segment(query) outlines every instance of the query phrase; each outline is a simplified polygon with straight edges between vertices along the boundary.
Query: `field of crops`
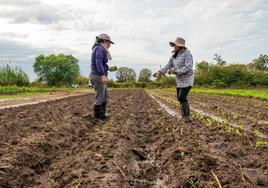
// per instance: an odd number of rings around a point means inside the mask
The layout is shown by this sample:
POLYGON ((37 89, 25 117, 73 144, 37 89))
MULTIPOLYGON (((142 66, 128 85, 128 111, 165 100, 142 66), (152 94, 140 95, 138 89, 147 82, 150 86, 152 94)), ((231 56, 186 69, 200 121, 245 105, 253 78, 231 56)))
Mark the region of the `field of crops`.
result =
POLYGON ((259 187, 263 188, 268 187, 268 123, 268 100, 242 96, 192 92, 189 97, 191 107, 193 111, 192 116, 193 121, 188 125, 179 120, 179 108, 174 89, 156 90, 131 89, 126 90, 111 90, 108 111, 111 117, 105 124, 96 124, 91 114, 94 95, 89 93, 34 105, 21 106, 16 108, 0 109, 0 187, 121 187, 141 187, 170 188, 221 187, 228 188, 259 187), (160 106, 160 101, 177 115, 171 114, 167 110, 160 106))

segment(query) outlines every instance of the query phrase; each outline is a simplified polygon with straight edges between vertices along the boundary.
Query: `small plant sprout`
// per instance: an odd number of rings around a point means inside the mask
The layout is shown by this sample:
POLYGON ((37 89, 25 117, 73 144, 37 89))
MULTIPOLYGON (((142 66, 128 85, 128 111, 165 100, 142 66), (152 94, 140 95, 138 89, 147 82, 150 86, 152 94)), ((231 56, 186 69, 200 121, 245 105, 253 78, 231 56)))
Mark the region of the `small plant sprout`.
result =
POLYGON ((186 154, 184 153, 186 152, 182 151, 180 153, 180 157, 183 158, 184 158, 186 154))
POLYGON ((197 185, 198 182, 193 181, 195 180, 190 179, 189 181, 188 179, 188 182, 191 188, 197 188, 198 187, 198 183, 197 185))
POLYGON ((211 127, 212 125, 212 120, 211 119, 207 119, 206 125, 207 127, 211 127))
POLYGON ((232 114, 233 119, 238 119, 238 114, 239 113, 235 112, 230 113, 232 114))
POLYGON ((256 137, 260 137, 262 134, 259 130, 255 129, 254 132, 253 132, 256 137))
POLYGON ((266 141, 259 140, 257 141, 256 142, 255 146, 257 147, 264 146, 268 146, 268 142, 266 141))
POLYGON ((166 127, 165 130, 165 132, 170 132, 172 130, 170 128, 166 127))
POLYGON ((235 131, 236 135, 241 136, 242 136, 242 134, 240 130, 239 129, 235 129, 235 131))

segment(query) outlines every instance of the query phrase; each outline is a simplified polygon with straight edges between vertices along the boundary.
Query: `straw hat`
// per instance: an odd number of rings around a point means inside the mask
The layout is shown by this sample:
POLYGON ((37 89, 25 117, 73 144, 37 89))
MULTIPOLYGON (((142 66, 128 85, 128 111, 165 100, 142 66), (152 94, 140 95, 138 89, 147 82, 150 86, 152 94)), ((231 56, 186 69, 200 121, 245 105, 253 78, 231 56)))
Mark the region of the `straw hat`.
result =
POLYGON ((185 47, 185 39, 181 38, 182 37, 177 37, 175 41, 176 42, 169 42, 170 46, 173 47, 177 46, 180 47, 185 47))

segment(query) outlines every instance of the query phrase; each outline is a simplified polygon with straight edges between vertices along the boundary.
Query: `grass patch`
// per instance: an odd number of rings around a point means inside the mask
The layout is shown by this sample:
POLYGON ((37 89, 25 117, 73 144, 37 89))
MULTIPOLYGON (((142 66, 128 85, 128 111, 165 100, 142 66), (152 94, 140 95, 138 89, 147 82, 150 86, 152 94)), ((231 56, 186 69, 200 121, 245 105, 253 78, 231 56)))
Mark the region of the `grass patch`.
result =
POLYGON ((243 96, 249 96, 253 97, 260 98, 268 99, 268 89, 259 90, 251 89, 217 89, 199 88, 194 88, 190 91, 195 92, 204 93, 221 94, 227 94, 243 96))
POLYGON ((0 95, 0 99, 5 99, 16 98, 20 98, 27 97, 44 95, 50 92, 27 92, 25 93, 20 93, 8 95, 0 95))
POLYGON ((88 88, 70 88, 52 87, 43 87, 45 88, 37 87, 26 87, 8 86, 0 86, 0 94, 1 98, 6 98, 3 96, 9 96, 9 98, 11 94, 13 98, 13 95, 21 94, 30 95, 31 93, 35 93, 52 92, 58 91, 75 92, 88 92, 91 90, 88 88))
MULTIPOLYGON (((215 94, 225 94, 241 96, 250 97, 260 98, 264 99, 268 99, 268 89, 264 88, 266 89, 217 89, 201 88, 197 88, 193 87, 190 92, 202 93, 215 94)), ((166 92, 171 93, 175 93, 177 89, 173 88, 166 88, 164 89, 150 89, 153 91, 166 92)))

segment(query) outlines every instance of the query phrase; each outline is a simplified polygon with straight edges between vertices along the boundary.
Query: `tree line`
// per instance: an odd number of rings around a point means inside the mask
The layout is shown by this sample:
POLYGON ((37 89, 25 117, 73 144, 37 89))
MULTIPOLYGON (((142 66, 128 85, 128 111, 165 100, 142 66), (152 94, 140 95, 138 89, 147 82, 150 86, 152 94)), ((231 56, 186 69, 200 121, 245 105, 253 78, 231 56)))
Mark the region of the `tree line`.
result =
POLYGON ((221 57, 221 56, 216 54, 214 60, 216 60, 216 64, 209 63, 205 61, 202 61, 196 64, 195 75, 195 85, 207 86, 224 87, 229 87, 233 86, 238 87, 238 86, 243 87, 259 86, 264 87, 268 87, 268 55, 261 55, 248 64, 227 64, 221 57))
MULTIPOLYGON (((37 86, 63 86, 84 85, 88 85, 88 78, 80 74, 80 70, 78 60, 71 55, 66 55, 62 54, 56 55, 53 54, 48 56, 40 55, 35 58, 35 62, 33 66, 34 71, 39 78, 30 84, 29 78, 26 73, 17 67, 11 68, 8 64, 0 67, 0 85, 3 86, 9 85, 26 86, 32 85, 37 86)), ((253 86, 268 87, 268 56, 262 54, 257 58, 248 64, 227 64, 227 62, 222 59, 221 55, 215 54, 213 59, 214 59, 216 63, 209 63, 206 61, 197 62, 195 70, 195 84, 200 86, 213 87, 248 87, 253 86)), ((116 72, 116 81, 110 80, 109 85, 112 87, 168 87, 175 86, 175 77, 165 75, 152 81, 152 70, 145 68, 140 70, 138 77, 134 69, 127 67, 119 67, 113 66, 109 68, 109 72, 116 72)))

